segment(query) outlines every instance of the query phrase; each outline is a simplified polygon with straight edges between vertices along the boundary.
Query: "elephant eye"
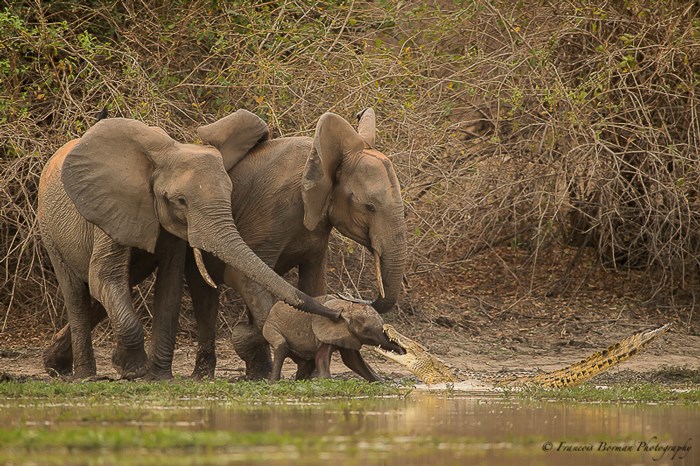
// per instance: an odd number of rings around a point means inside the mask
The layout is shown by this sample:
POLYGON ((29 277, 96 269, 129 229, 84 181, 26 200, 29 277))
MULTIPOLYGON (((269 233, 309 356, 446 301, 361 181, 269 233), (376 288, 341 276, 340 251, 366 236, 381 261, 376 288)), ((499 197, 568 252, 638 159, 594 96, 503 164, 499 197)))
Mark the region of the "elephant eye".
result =
POLYGON ((363 202, 363 200, 352 192, 350 192, 349 197, 351 201, 359 208, 364 208, 367 212, 372 213, 376 213, 376 206, 371 202, 363 202))
POLYGON ((187 201, 184 195, 169 195, 167 192, 163 194, 163 197, 166 202, 167 203, 172 205, 175 204, 182 207, 186 207, 187 205, 187 201))

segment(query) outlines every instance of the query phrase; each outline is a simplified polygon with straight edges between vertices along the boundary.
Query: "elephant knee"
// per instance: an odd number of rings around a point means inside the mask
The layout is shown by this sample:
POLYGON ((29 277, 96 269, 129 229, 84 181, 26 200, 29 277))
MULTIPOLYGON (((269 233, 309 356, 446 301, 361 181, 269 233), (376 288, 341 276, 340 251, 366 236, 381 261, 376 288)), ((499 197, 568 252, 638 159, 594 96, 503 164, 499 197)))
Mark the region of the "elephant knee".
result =
POLYGON ((256 347, 267 343, 263 336, 261 331, 255 325, 247 324, 238 324, 232 329, 231 336, 232 344, 236 350, 256 347))
POLYGON ((130 288, 128 284, 128 276, 126 280, 122 280, 117 276, 112 275, 107 270, 91 268, 89 272, 88 283, 90 294, 94 297, 109 311, 109 304, 115 300, 119 299, 118 297, 126 292, 130 292, 130 288))
POLYGON ((128 282, 128 275, 123 275, 116 271, 112 273, 104 268, 96 268, 90 270, 88 282, 91 295, 100 302, 106 311, 115 334, 119 335, 126 346, 143 345, 144 334, 142 325, 133 308, 130 288, 128 282))

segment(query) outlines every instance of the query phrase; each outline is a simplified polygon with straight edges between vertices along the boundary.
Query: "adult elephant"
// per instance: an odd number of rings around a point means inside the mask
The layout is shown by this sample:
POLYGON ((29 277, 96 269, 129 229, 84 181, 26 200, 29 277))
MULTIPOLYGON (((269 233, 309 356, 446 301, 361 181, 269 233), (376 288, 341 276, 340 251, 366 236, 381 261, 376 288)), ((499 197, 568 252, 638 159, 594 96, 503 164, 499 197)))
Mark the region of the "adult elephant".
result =
MULTIPOLYGON (((375 112, 370 108, 358 115, 359 121, 357 132, 344 118, 328 112, 319 119, 314 137, 289 137, 260 142, 228 172, 233 185, 232 196, 233 216, 242 238, 262 260, 281 275, 298 266, 299 289, 312 296, 327 294, 326 273, 328 242, 333 228, 366 247, 375 257, 380 294, 373 304, 380 313, 388 312, 395 304, 401 290, 406 256, 406 243, 403 206, 398 179, 390 160, 375 149, 375 112)), ((245 361, 247 377, 255 379, 267 377, 271 369, 269 346, 262 335, 262 328, 269 311, 277 300, 234 268, 210 257, 205 257, 205 263, 217 282, 225 282, 241 294, 248 308, 250 322, 233 327, 233 341, 236 352, 245 361)), ((215 365, 215 330, 219 294, 201 279, 190 254, 186 272, 198 326, 198 351, 193 377, 213 377, 215 365)), ((218 134, 227 122, 225 118, 197 130, 201 139, 217 147, 226 155, 230 152, 218 134)))
POLYGON ((91 328, 107 312, 114 331, 116 344, 111 360, 121 377, 129 379, 147 375, 153 378, 172 377, 171 365, 181 297, 186 246, 208 252, 281 299, 300 309, 337 318, 337 312, 324 307, 287 283, 260 260, 241 239, 231 215, 231 181, 226 171, 268 132, 265 123, 250 112, 239 110, 219 127, 220 144, 226 154, 211 146, 177 143, 162 130, 131 119, 114 118, 100 121, 81 138, 71 141, 58 150, 45 166, 40 179, 38 216, 43 240, 52 262, 67 308, 70 331, 64 330, 44 354, 47 369, 61 373, 73 372, 75 379, 96 375, 96 365, 92 347, 91 328), (150 362, 145 352, 143 328, 133 308, 129 287, 148 275, 157 266, 155 309, 150 362))

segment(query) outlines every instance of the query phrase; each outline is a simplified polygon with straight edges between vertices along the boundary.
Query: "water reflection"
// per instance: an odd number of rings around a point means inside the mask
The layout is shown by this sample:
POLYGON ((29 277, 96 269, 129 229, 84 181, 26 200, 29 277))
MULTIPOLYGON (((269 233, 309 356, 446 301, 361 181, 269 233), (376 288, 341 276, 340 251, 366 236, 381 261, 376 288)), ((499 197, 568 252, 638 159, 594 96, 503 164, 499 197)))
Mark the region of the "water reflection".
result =
MULTIPOLYGON (((274 432, 296 437, 315 437, 326 439, 324 450, 306 456, 292 445, 271 445, 256 452, 253 459, 269 464, 323 463, 330 460, 338 464, 496 464, 570 464, 574 465, 623 464, 685 465, 700 464, 700 446, 693 443, 700 441, 700 407, 696 405, 670 405, 554 402, 493 398, 456 397, 430 393, 415 393, 408 397, 326 402, 309 404, 241 405, 234 403, 210 402, 170 409, 124 407, 45 407, 37 408, 6 405, 0 412, 0 425, 10 427, 34 426, 55 429, 76 425, 137 425, 144 429, 173 428, 203 431, 256 432, 274 432), (689 445, 691 450, 673 455, 657 448, 689 445)), ((224 462, 252 461, 250 456, 242 455, 233 444, 225 453, 224 462)))
POLYGON ((346 406, 330 403, 315 405, 284 405, 271 409, 265 406, 242 409, 233 406, 221 407, 214 404, 209 408, 205 428, 223 430, 244 428, 251 431, 297 431, 325 434, 331 429, 341 435, 363 432, 388 432, 400 434, 461 435, 495 438, 502 437, 504 432, 516 436, 534 435, 589 438, 600 435, 614 435, 627 432, 646 436, 667 432, 674 432, 685 435, 697 432, 700 427, 700 410, 697 406, 632 404, 541 402, 522 400, 506 400, 495 398, 464 398, 446 397, 430 394, 419 394, 403 399, 376 399, 346 406))

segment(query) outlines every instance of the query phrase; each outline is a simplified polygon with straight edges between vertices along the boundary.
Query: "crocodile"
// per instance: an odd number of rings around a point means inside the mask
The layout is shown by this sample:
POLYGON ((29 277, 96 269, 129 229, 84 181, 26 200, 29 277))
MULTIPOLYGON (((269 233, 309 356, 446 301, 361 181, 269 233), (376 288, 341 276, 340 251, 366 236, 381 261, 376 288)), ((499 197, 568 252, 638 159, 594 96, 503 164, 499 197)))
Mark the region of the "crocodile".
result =
MULTIPOLYGON (((652 330, 643 331, 626 338, 602 351, 597 352, 576 363, 561 369, 536 375, 507 378, 502 378, 490 380, 494 387, 523 386, 539 386, 549 388, 572 387, 583 383, 626 360, 635 355, 651 341, 668 330, 672 324, 667 324, 652 330)), ((376 347, 372 348, 381 355, 404 366, 421 380, 428 385, 460 382, 452 370, 435 356, 429 353, 423 345, 399 333, 391 324, 384 324, 384 331, 391 341, 404 349, 406 353, 402 355, 376 347)))

